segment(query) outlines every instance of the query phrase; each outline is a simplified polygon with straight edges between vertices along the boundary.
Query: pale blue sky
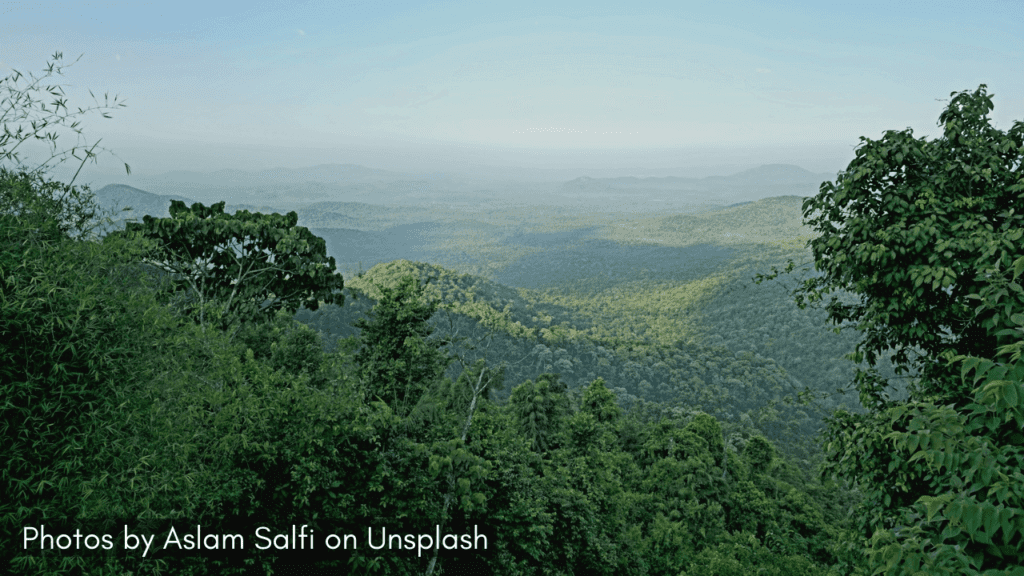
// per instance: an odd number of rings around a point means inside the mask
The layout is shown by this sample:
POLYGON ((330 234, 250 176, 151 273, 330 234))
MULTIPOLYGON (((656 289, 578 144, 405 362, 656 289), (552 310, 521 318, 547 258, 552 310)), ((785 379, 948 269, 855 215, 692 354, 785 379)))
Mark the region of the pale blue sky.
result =
MULTIPOLYGON (((815 171, 839 171, 851 158, 859 136, 880 137, 884 130, 912 127, 917 135, 937 135, 936 119, 950 93, 986 84, 995 96, 994 122, 1003 129, 1024 116, 1024 3, 1019 1, 751 2, 365 2, 5 2, 0 0, 0 73, 40 71, 48 56, 59 49, 68 61, 85 54, 66 74, 72 104, 87 105, 84 89, 120 95, 129 104, 109 121, 90 116, 84 127, 90 140, 99 138, 142 174, 177 169, 295 167, 326 162, 353 162, 383 168, 417 167, 456 171, 461 163, 623 169, 790 162, 815 171)), ((114 170, 118 163, 108 156, 100 164, 114 170)))

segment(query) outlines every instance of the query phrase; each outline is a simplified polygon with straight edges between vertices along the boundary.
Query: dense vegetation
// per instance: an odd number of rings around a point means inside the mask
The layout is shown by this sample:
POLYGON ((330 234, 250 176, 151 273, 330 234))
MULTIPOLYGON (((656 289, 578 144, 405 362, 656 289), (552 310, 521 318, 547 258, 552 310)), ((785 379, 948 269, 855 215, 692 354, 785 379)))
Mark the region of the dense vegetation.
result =
MULTIPOLYGON (((619 259, 586 261, 591 276, 554 265, 547 285, 518 289, 442 266, 397 259, 342 281, 324 241, 298 223, 300 217, 173 202, 167 215, 109 232, 90 192, 20 166, 0 168, 0 404, 3 432, 0 521, 4 560, 14 574, 224 574, 241 573, 741 575, 1024 574, 1024 451, 1022 227, 1015 211, 1023 192, 1024 123, 1003 134, 987 124, 990 97, 982 89, 957 95, 941 118, 946 135, 932 143, 898 132, 863 144, 850 167, 812 199, 776 198, 714 212, 638 219, 639 239, 616 227, 617 246, 636 247, 629 279, 606 281, 619 259), (244 551, 141 551, 46 549, 22 545, 30 530, 120 534, 125 525, 164 544, 171 530, 245 535, 244 551), (373 550, 362 535, 382 528, 397 534, 485 534, 488 550, 373 550), (718 246, 736 250, 726 271, 695 268, 674 276, 653 242, 661 246, 718 246), (257 527, 288 534, 291 526, 304 526, 319 538, 315 551, 258 550, 257 527), (806 255, 816 264, 789 287, 750 283, 751 277, 787 259, 806 255), (328 551, 326 534, 357 535, 357 549, 328 551), (744 216, 758 211, 780 214, 777 228, 744 216), (757 253, 740 250, 750 233, 766 240, 757 253), (827 339, 827 321, 856 325, 827 339), (792 213, 799 202, 811 235, 792 213), (733 222, 730 233, 713 226, 715 218, 733 222), (783 337, 767 338, 769 325, 784 327, 783 337), (835 295, 824 310, 805 307, 835 295)), ((619 250, 600 238, 580 238, 591 255, 619 250)))
MULTIPOLYGON (((5 332, 22 335, 4 374, 5 421, 19 432, 6 452, 8 492, 16 497, 4 505, 5 532, 15 539, 20 527, 45 525, 60 517, 83 521, 170 519, 220 530, 242 526, 308 524, 316 532, 361 533, 365 526, 385 526, 404 533, 430 533, 433 526, 486 526, 494 547, 487 561, 511 574, 553 569, 571 573, 669 573, 740 553, 726 542, 768 547, 759 554, 778 566, 805 565, 805 573, 816 574, 837 561, 831 549, 842 536, 834 527, 841 512, 825 490, 810 485, 806 474, 776 456, 766 440, 734 434, 726 445, 719 422, 702 413, 665 411, 651 405, 625 414, 600 378, 573 392, 552 372, 513 386, 508 401, 496 404, 489 391, 504 387, 504 374, 479 361, 464 366, 455 380, 442 376, 452 359, 427 323, 434 309, 417 279, 409 274, 392 286, 383 284, 358 337, 332 353, 324 352, 316 335, 283 312, 269 320, 257 313, 233 324, 208 323, 175 303, 175 291, 142 265, 149 251, 141 235, 116 235, 102 241, 53 233, 41 242, 23 231, 53 219, 48 213, 33 219, 23 210, 4 219, 7 254, 23 256, 24 264, 5 266, 5 332), (78 442, 73 453, 63 449, 68 441, 78 442)), ((112 554, 78 556, 52 551, 15 554, 13 568, 28 573, 71 570, 202 573, 284 564, 295 559, 243 554, 224 559, 197 555, 146 560, 112 554)), ((361 550, 330 563, 352 570, 422 573, 429 560, 361 550)), ((4 194, 39 194, 46 188, 5 171, 4 194)), ((439 567, 470 561, 468 554, 440 560, 439 567)))

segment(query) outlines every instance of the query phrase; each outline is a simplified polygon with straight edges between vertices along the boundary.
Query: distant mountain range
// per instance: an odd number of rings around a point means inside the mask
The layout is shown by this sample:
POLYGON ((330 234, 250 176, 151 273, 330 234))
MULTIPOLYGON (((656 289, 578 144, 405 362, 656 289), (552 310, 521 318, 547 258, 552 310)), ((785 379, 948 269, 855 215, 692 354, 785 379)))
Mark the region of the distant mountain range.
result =
POLYGON ((602 178, 579 177, 563 184, 563 189, 582 189, 593 188, 626 189, 634 188, 671 190, 680 189, 707 189, 719 187, 758 186, 765 185, 774 186, 785 185, 790 186, 817 185, 826 180, 833 180, 836 174, 820 173, 813 173, 798 166, 786 164, 770 164, 747 170, 728 176, 711 176, 703 178, 667 177, 648 177, 644 178, 628 177, 602 178))
MULTIPOLYGON (((496 201, 511 201, 529 204, 569 204, 604 210, 667 209, 684 205, 720 206, 785 195, 814 196, 823 181, 834 179, 835 174, 813 173, 795 165, 769 164, 730 175, 699 178, 673 177, 624 177, 594 178, 583 176, 567 181, 546 183, 504 181, 480 182, 446 174, 413 174, 380 170, 349 164, 328 164, 298 169, 281 168, 258 171, 223 170, 211 173, 176 171, 140 180, 140 184, 153 192, 122 184, 109 184, 96 193, 102 205, 110 207, 133 206, 133 216, 144 214, 166 217, 170 199, 209 203, 223 200, 234 206, 273 206, 280 210, 302 209, 316 202, 357 202, 381 205, 483 205, 496 201)), ((310 220, 325 220, 322 214, 310 220)), ((337 221, 339 214, 326 220, 337 221)))
POLYGON ((836 173, 813 173, 798 166, 787 164, 768 164, 737 173, 728 177, 712 176, 702 180, 709 180, 722 179, 737 182, 745 182, 752 183, 756 182, 787 183, 819 183, 826 180, 835 180, 836 173))
POLYGON ((186 197, 175 195, 157 195, 130 186, 119 184, 110 184, 94 192, 96 200, 101 207, 117 211, 113 218, 120 220, 139 219, 144 215, 148 215, 156 217, 169 217, 170 200, 179 200, 191 205, 193 201, 186 197), (128 211, 122 211, 123 208, 132 208, 128 211))
POLYGON ((783 164, 772 164, 758 167, 727 176, 713 176, 702 178, 664 177, 637 178, 633 177, 599 178, 582 177, 563 183, 559 189, 560 194, 584 197, 594 195, 607 197, 644 195, 670 197, 676 199, 688 198, 731 203, 752 201, 763 198, 789 195, 808 196, 816 194, 821 183, 835 178, 835 174, 813 173, 795 165, 783 164))
MULTIPOLYGON (((311 182, 346 185, 361 184, 378 184, 402 181, 446 184, 471 182, 477 184, 486 181, 517 181, 514 176, 494 180, 447 172, 403 172, 375 169, 353 164, 323 164, 304 168, 276 168, 254 171, 228 169, 212 172, 200 172, 181 170, 168 172, 158 175, 138 178, 139 185, 158 184, 161 188, 168 184, 182 184, 215 187, 244 187, 276 185, 291 185, 311 182)), ((712 176, 703 178, 665 177, 614 177, 592 178, 584 174, 575 180, 596 180, 618 186, 641 185, 645 187, 677 186, 701 182, 748 183, 775 182, 797 183, 824 178, 834 178, 835 174, 816 174, 794 165, 784 164, 769 164, 727 176, 712 176)), ((565 182, 563 178, 554 177, 549 180, 565 182)), ((536 181, 524 174, 523 181, 536 181)))

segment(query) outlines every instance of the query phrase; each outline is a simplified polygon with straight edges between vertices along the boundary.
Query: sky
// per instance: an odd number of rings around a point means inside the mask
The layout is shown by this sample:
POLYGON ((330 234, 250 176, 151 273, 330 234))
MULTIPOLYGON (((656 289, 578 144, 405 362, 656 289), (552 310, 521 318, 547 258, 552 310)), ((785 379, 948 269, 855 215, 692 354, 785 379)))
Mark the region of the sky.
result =
MULTIPOLYGON (((61 51, 66 63, 82 57, 61 76, 71 107, 92 105, 88 92, 115 94, 128 105, 105 119, 95 114, 83 116, 82 131, 89 143, 98 140, 141 175, 176 170, 254 169, 351 162, 379 169, 453 171, 470 165, 579 169, 582 175, 704 175, 767 163, 791 163, 819 173, 843 170, 862 136, 877 139, 887 130, 913 129, 916 136, 938 136, 937 119, 952 91, 973 90, 983 83, 994 96, 993 124, 1005 130, 1024 115, 1024 4, 1018 0, 859 2, 784 1, 652 2, 344 2, 145 2, 0 0, 0 77, 17 71, 40 75, 51 54, 61 51)), ((105 154, 96 170, 123 170, 117 159, 105 154)))

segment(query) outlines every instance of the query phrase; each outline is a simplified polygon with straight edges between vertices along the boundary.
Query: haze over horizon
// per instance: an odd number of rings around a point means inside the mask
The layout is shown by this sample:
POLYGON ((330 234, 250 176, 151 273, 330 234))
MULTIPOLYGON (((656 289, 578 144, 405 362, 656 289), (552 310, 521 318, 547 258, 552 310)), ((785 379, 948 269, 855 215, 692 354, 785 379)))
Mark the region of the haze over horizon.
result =
POLYGON ((521 170, 527 180, 544 176, 724 176, 764 164, 793 164, 815 173, 834 173, 849 164, 860 137, 879 138, 885 130, 912 127, 916 136, 937 137, 936 120, 952 91, 973 90, 983 83, 994 96, 993 124, 1003 129, 1024 116, 1024 80, 1018 72, 1024 59, 1024 7, 1015 1, 989 0, 968 5, 943 1, 830 5, 807 1, 777 3, 769 8, 751 0, 700 6, 566 2, 484 6, 477 3, 233 2, 162 5, 62 2, 14 3, 0 9, 0 75, 16 70, 39 75, 49 55, 61 50, 67 63, 84 56, 62 76, 71 106, 89 106, 88 90, 120 96, 129 106, 112 112, 112 121, 86 115, 83 128, 86 139, 112 150, 133 168, 132 177, 107 153, 83 172, 82 179, 119 176, 122 182, 175 170, 204 172, 351 164, 392 171, 512 176, 521 170))

